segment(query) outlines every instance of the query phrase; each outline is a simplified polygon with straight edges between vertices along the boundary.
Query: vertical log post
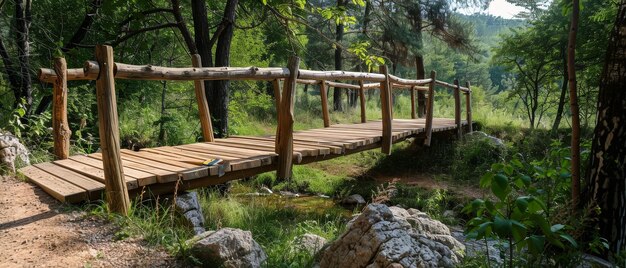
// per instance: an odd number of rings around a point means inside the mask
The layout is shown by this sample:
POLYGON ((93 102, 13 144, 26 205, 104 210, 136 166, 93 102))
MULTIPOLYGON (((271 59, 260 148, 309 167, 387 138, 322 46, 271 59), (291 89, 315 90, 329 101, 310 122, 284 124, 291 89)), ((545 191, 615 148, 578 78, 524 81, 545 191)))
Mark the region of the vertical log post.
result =
POLYGON ((382 142, 381 149, 382 147, 382 152, 388 155, 391 153, 392 139, 392 128, 391 91, 389 76, 387 66, 383 65, 379 68, 380 73, 385 75, 386 79, 380 83, 381 104, 382 116, 382 142))
POLYGON ((330 123, 328 105, 327 88, 326 81, 322 80, 321 82, 320 80, 320 92, 322 109, 323 117, 324 127, 330 127, 330 123))
MULTIPOLYGON (((278 79, 274 79, 276 80, 272 80, 272 85, 274 93, 275 104, 277 119, 277 123, 276 136, 277 138, 280 132, 280 125, 281 120, 280 119, 281 95, 280 80, 278 79)), ((275 153, 279 154, 279 147, 275 145, 275 153)))
MULTIPOLYGON (((214 138, 211 120, 210 112, 209 110, 205 92, 204 81, 200 80, 195 80, 194 83, 195 93, 198 107, 199 115, 204 142, 213 142, 214 138)), ((192 61, 193 67, 202 67, 201 58, 199 54, 192 54, 192 61)))
POLYGON ((96 81, 96 89, 99 125, 99 130, 105 181, 105 186, 107 202, 110 210, 126 216, 130 207, 130 202, 126 183, 125 182, 120 153, 119 128, 115 91, 113 50, 111 46, 101 45, 97 45, 95 49, 95 55, 100 67, 98 79, 96 81))
POLYGON ((472 120, 472 114, 471 95, 472 90, 471 92, 470 82, 468 81, 466 82, 466 86, 468 89, 468 93, 467 91, 465 95, 466 97, 466 119, 468 126, 467 128, 469 133, 473 131, 472 120))
POLYGON ((53 129, 54 153, 57 159, 67 159, 69 156, 69 150, 71 131, 70 132, 67 116, 67 96, 68 92, 67 85, 67 66, 65 58, 59 57, 54 59, 54 68, 57 78, 54 83, 53 96, 53 116, 52 121, 53 129))
POLYGON ((431 77, 432 81, 429 85, 427 102, 426 109, 425 137, 424 144, 426 146, 430 146, 432 137, 432 130, 433 118, 434 110, 433 112, 434 104, 434 91, 436 80, 436 72, 431 70, 431 77))
POLYGON ((363 80, 359 80, 359 87, 360 85, 359 94, 360 103, 361 115, 361 123, 365 123, 367 122, 366 113, 366 106, 364 90, 364 85, 363 80))
POLYGON ((460 87, 459 82, 456 78, 454 81, 454 85, 456 86, 453 90, 454 94, 455 112, 455 122, 457 129, 457 138, 461 139, 462 135, 462 131, 461 112, 461 108, 460 87))
POLYGON ((416 119, 417 118, 416 109, 416 105, 415 100, 416 102, 415 95, 416 91, 415 87, 411 87, 410 89, 411 105, 411 117, 412 119, 416 119))
POLYGON ((280 113, 279 130, 279 134, 276 138, 276 147, 279 148, 278 157, 277 178, 280 180, 288 179, 292 177, 293 154, 293 126, 294 120, 293 116, 296 81, 298 76, 300 59, 298 57, 292 56, 289 60, 288 66, 290 73, 289 77, 285 81, 282 94, 279 113, 280 113))

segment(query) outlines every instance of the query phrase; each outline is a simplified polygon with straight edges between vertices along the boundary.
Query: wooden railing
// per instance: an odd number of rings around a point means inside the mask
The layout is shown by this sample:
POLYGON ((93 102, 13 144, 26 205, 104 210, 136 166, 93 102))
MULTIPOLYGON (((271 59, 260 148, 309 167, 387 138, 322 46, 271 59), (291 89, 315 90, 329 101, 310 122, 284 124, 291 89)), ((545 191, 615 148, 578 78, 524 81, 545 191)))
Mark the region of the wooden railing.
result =
POLYGON ((425 124, 424 145, 430 145, 432 133, 434 97, 436 85, 453 89, 455 101, 455 120, 459 137, 462 133, 460 95, 462 91, 466 96, 466 107, 468 130, 472 131, 471 94, 469 83, 462 88, 455 79, 454 85, 436 80, 436 72, 432 71, 430 78, 414 80, 400 78, 389 74, 386 66, 381 66, 378 73, 351 72, 345 71, 316 71, 299 69, 299 59, 295 57, 290 58, 287 68, 227 67, 201 67, 199 55, 192 55, 193 67, 185 68, 164 67, 148 65, 132 65, 113 62, 113 49, 109 46, 100 45, 95 48, 96 61, 87 61, 82 69, 67 69, 64 58, 55 59, 55 69, 39 69, 39 80, 54 84, 53 125, 55 154, 58 159, 66 159, 69 155, 69 140, 70 132, 67 120, 67 81, 80 80, 96 80, 97 101, 100 135, 107 199, 112 210, 125 214, 129 206, 128 192, 126 188, 120 154, 119 128, 115 90, 115 79, 148 80, 171 80, 194 81, 195 92, 204 141, 212 143, 213 137, 210 116, 202 80, 262 80, 271 81, 274 89, 278 118, 275 145, 275 150, 278 155, 277 176, 282 179, 291 177, 293 162, 293 135, 295 90, 297 83, 315 85, 319 83, 324 127, 330 127, 328 103, 326 91, 327 87, 359 90, 361 119, 363 123, 367 122, 364 90, 379 89, 382 114, 382 151, 387 154, 391 152, 393 114, 392 89, 407 89, 411 91, 411 118, 417 118, 415 110, 415 91, 428 91, 425 124), (336 82, 337 80, 356 81, 359 85, 336 82), (280 86, 283 82, 282 93, 280 86))

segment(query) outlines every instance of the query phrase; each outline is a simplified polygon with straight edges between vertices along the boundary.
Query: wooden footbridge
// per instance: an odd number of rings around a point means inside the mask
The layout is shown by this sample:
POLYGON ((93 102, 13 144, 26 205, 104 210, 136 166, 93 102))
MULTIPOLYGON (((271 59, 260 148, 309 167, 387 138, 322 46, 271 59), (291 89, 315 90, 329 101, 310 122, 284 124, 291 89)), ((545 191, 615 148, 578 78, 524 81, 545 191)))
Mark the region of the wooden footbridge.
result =
POLYGON ((37 164, 20 169, 20 173, 60 201, 72 203, 106 198, 111 210, 126 214, 129 204, 129 197, 149 191, 158 194, 203 187, 275 170, 279 178, 290 178, 293 165, 310 163, 380 147, 384 153, 390 154, 392 144, 413 137, 422 138, 428 146, 433 132, 454 131, 459 137, 465 130, 472 131, 470 83, 464 86, 437 81, 434 70, 430 78, 415 80, 399 78, 388 73, 386 67, 382 66, 379 73, 369 73, 338 71, 315 71, 299 69, 299 58, 292 57, 287 68, 225 67, 200 67, 199 55, 192 56, 193 68, 173 68, 131 65, 113 62, 113 50, 108 46, 96 46, 96 61, 87 61, 83 69, 67 69, 64 58, 55 59, 54 69, 40 69, 40 80, 54 84, 53 126, 56 161, 37 164), (115 93, 115 79, 158 80, 194 80, 204 142, 184 145, 142 149, 138 151, 120 149, 117 109, 115 93), (223 139, 214 139, 202 80, 265 80, 273 83, 278 115, 277 135, 263 137, 233 136, 223 139), (101 153, 69 156, 69 131, 66 112, 68 80, 95 80, 100 134, 101 153), (294 97, 297 83, 320 85, 324 128, 293 132, 294 97), (359 90, 361 106, 361 124, 330 124, 326 92, 327 86, 359 90), (434 96, 436 85, 453 89, 455 102, 455 119, 433 118, 434 96), (391 90, 406 89, 411 91, 412 119, 393 119, 391 90), (368 121, 365 115, 365 103, 364 90, 380 89, 382 120, 368 121), (425 107, 425 118, 417 118, 415 96, 417 91, 425 91, 427 95, 420 104, 420 108, 425 107), (461 119, 461 93, 465 94, 466 120, 461 119), (202 164, 208 159, 223 159, 221 164, 210 166, 202 164), (334 82, 338 80, 358 81, 358 85, 334 82))

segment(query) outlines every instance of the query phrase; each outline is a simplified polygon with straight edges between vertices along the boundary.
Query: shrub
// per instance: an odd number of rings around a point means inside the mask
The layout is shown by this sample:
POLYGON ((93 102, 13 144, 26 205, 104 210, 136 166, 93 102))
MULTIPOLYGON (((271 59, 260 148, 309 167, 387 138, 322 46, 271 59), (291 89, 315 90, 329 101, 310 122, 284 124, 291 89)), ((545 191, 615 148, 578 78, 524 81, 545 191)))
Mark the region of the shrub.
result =
POLYGON ((474 132, 473 134, 469 134, 459 141, 454 152, 455 156, 452 168, 452 175, 455 179, 464 180, 472 180, 478 178, 487 171, 492 163, 503 161, 506 156, 507 152, 506 148, 503 144, 499 144, 482 132, 474 132))

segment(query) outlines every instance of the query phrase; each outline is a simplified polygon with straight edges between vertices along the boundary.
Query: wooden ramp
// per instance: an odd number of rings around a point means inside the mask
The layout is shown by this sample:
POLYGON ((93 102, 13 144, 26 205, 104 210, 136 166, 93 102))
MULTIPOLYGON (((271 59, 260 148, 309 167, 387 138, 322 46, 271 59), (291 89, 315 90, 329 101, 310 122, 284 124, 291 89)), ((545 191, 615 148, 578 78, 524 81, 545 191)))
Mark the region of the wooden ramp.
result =
MULTIPOLYGON (((126 183, 132 196, 148 191, 156 193, 170 193, 178 189, 189 189, 222 183, 227 181, 257 174, 276 169, 275 137, 258 137, 235 136, 225 139, 217 139, 213 142, 142 149, 138 151, 123 150, 121 155, 126 183), (213 158, 220 158, 224 160, 223 164, 209 167, 202 165, 204 161, 213 158)), ((62 202, 72 203, 102 199, 104 191, 104 171, 100 153, 72 156, 68 159, 32 165, 18 170, 28 179, 62 202)), ((361 151, 380 147, 381 142, 382 125, 381 121, 371 121, 366 123, 333 125, 327 128, 298 131, 293 134, 294 164, 303 164, 320 161, 361 151)), ((394 119, 393 123, 392 139, 394 143, 424 132, 425 119, 394 119)), ((433 132, 438 132, 456 129, 454 119, 433 119, 433 132)))

